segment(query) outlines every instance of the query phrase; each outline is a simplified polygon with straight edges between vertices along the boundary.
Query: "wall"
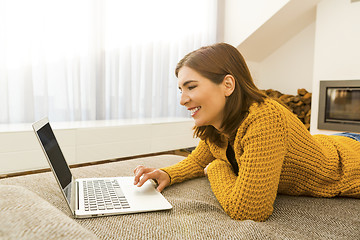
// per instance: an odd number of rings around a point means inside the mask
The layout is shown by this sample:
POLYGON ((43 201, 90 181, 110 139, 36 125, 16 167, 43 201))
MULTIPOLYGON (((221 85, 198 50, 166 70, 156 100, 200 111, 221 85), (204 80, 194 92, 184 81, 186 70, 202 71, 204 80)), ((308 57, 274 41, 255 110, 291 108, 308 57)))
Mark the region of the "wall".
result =
POLYGON ((304 88, 311 92, 312 92, 313 73, 314 53, 315 23, 314 22, 301 31, 262 61, 258 63, 250 62, 249 66, 253 74, 254 80, 260 89, 275 89, 283 93, 296 95, 299 88, 304 88))
POLYGON ((312 134, 321 133, 328 134, 334 131, 330 131, 318 130, 317 125, 318 118, 319 84, 320 80, 349 80, 360 79, 360 6, 360 2, 355 2, 340 0, 324 0, 318 4, 317 10, 314 57, 314 68, 312 104, 311 131, 312 134))
POLYGON ((225 4, 224 9, 225 13, 224 16, 224 38, 226 42, 236 47, 277 12, 281 8, 291 0, 253 0, 249 1, 233 0, 223 0, 225 4))
MULTIPOLYGON (((311 128, 310 130, 312 134, 321 133, 330 134, 335 132, 320 130, 317 127, 318 102, 319 98, 318 93, 320 80, 349 80, 360 79, 360 29, 359 25, 360 21, 360 1, 330 0, 323 0, 318 3, 316 7, 316 20, 301 31, 269 55, 257 62, 247 62, 252 73, 255 83, 262 89, 272 88, 280 91, 284 93, 295 94, 298 88, 305 88, 313 93, 312 98, 312 109, 311 128)), ((250 8, 245 11, 242 7, 242 1, 228 0, 225 15, 229 19, 225 21, 225 40, 230 43, 233 39, 235 47, 240 43, 239 39, 244 40, 251 33, 250 28, 261 25, 259 20, 270 16, 270 15, 255 9, 258 13, 263 15, 248 20, 248 27, 244 26, 245 18, 252 14, 251 10, 253 5, 250 4, 250 8), (230 16, 235 14, 235 12, 245 14, 234 18, 237 21, 230 21, 230 16), (240 31, 233 31, 238 28, 240 31)), ((266 37, 261 44, 267 44, 266 37)), ((282 2, 277 2, 279 7, 282 2)), ((283 1, 282 4, 287 5, 283 1)))
MULTIPOLYGON (((139 155, 193 147, 197 145, 199 139, 194 139, 192 128, 194 124, 193 119, 183 118, 164 118, 160 119, 142 119, 114 120, 94 121, 53 123, 52 125, 54 132, 68 164, 78 164, 139 155)), ((25 171, 50 168, 30 124, 5 124, 0 126, 0 175, 25 171)))

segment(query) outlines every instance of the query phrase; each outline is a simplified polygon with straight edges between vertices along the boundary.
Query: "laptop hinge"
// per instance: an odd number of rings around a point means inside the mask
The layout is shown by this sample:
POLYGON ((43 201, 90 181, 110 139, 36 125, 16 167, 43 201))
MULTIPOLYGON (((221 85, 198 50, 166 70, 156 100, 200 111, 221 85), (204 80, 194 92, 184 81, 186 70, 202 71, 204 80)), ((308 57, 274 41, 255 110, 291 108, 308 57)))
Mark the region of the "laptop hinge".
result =
POLYGON ((76 202, 75 200, 76 204, 75 208, 76 206, 76 208, 74 209, 79 210, 79 183, 80 182, 76 181, 76 202))

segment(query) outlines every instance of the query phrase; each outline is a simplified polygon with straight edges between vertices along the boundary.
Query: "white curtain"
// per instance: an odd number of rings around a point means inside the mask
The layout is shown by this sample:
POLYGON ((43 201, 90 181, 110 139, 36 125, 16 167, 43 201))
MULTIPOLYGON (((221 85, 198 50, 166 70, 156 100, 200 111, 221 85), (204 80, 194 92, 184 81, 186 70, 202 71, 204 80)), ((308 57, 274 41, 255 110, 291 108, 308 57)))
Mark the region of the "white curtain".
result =
POLYGON ((217 0, 30 0, 0 0, 0 123, 11 123, 32 122, 47 115, 52 121, 72 121, 137 118, 180 117, 189 115, 179 103, 179 93, 174 71, 177 62, 187 53, 201 46, 216 42, 217 0))

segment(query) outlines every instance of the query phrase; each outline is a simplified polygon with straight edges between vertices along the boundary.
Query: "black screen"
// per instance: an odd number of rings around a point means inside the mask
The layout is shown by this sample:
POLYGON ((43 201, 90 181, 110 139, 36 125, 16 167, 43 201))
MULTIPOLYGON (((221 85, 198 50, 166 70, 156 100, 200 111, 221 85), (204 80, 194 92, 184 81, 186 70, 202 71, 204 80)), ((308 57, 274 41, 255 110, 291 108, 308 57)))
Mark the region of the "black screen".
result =
POLYGON ((48 123, 36 132, 37 133, 43 146, 54 171, 64 191, 67 192, 67 189, 64 189, 71 183, 72 175, 61 150, 56 139, 51 127, 49 123, 48 123))

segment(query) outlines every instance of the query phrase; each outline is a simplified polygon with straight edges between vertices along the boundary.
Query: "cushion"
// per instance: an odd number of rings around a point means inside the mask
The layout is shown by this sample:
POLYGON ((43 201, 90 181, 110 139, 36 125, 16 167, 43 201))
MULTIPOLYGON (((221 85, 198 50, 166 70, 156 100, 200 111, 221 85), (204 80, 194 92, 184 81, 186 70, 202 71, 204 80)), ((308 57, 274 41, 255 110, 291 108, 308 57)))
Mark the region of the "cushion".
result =
POLYGON ((61 211, 34 193, 24 187, 8 185, 0 185, 0 239, 98 239, 94 234, 80 225, 75 221, 67 216, 61 211))

